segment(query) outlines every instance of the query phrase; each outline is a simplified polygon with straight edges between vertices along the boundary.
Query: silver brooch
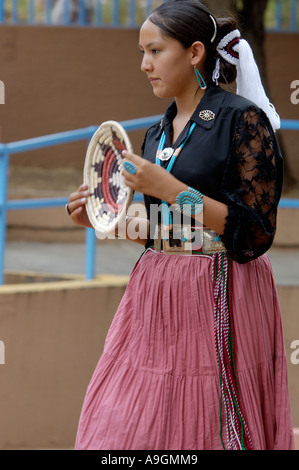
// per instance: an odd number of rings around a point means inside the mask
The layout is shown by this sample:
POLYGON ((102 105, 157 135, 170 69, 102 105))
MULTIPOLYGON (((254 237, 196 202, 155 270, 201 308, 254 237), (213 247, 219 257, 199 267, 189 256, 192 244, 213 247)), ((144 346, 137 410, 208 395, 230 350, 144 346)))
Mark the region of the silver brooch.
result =
POLYGON ((172 156, 174 152, 174 149, 172 148, 165 148, 160 154, 159 156, 160 160, 165 161, 169 160, 172 156))
POLYGON ((210 110, 204 110, 199 113, 199 117, 205 121, 210 121, 214 119, 215 118, 215 114, 210 110))

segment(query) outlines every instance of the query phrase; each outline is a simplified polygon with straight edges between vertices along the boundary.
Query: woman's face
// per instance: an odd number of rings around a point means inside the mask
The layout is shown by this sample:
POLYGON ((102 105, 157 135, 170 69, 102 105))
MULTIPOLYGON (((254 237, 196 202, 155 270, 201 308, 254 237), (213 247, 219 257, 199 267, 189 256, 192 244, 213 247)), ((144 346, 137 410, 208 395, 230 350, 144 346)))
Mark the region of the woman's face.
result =
POLYGON ((196 83, 195 79, 194 68, 191 62, 192 56, 191 49, 185 49, 179 41, 168 37, 161 34, 161 29, 154 24, 149 20, 146 20, 142 26, 140 31, 139 42, 139 48, 143 55, 141 70, 146 73, 153 88, 153 92, 157 97, 166 98, 179 97, 193 89, 196 83))

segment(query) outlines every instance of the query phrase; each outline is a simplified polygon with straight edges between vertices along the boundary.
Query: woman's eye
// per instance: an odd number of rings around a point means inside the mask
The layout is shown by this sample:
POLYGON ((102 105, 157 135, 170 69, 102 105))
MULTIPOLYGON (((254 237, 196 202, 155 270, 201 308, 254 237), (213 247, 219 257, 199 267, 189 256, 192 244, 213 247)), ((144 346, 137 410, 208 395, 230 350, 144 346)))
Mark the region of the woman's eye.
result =
MULTIPOLYGON (((157 49, 152 49, 151 52, 154 56, 155 55, 159 53, 161 51, 157 49)), ((139 48, 139 52, 144 55, 145 53, 145 51, 140 49, 139 48)))

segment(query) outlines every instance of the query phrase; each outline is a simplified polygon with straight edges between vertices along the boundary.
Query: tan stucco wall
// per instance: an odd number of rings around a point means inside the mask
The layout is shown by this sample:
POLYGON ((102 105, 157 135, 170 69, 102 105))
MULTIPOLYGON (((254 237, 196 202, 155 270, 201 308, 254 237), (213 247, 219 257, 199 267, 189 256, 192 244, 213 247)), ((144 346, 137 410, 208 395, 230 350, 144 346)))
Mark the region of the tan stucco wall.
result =
MULTIPOLYGON (((138 30, 125 30, 86 28, 0 26, 0 79, 5 83, 5 103, 0 110, 0 129, 2 142, 9 142, 98 124, 107 119, 123 120, 158 114, 162 113, 167 103, 155 97, 145 75, 140 70, 141 57, 138 51, 138 30)), ((267 70, 272 100, 283 119, 299 119, 299 105, 292 104, 290 98, 292 91, 290 87, 293 80, 299 80, 299 63, 296 59, 299 48, 299 34, 279 34, 267 33, 265 47, 267 62, 267 70)), ((12 158, 12 163, 20 165, 34 165, 46 167, 73 166, 81 168, 86 149, 86 143, 70 144, 52 149, 32 152, 12 158)), ((286 149, 294 172, 299 177, 299 160, 297 156, 297 150, 299 143, 299 132, 283 131, 286 149)), ((135 151, 139 151, 144 132, 139 130, 132 138, 135 151)))
POLYGON ((41 448, 71 448, 74 443, 75 435, 83 398, 89 381, 102 351, 105 337, 115 311, 125 289, 125 279, 113 281, 108 279, 104 281, 94 281, 90 283, 77 281, 10 286, 0 288, 0 338, 5 346, 5 364, 0 364, 0 449, 41 448))
MULTIPOLYGON (((138 51, 138 31, 89 28, 61 28, 0 26, 0 79, 5 83, 5 105, 1 106, 0 123, 1 141, 8 142, 100 124, 104 120, 113 119, 118 121, 158 114, 164 109, 165 103, 155 98, 145 76, 140 70, 141 55, 138 51)), ((82 167, 82 161, 86 151, 86 141, 81 144, 69 144, 52 149, 40 150, 12 158, 12 163, 22 165, 35 165, 45 167, 73 166, 82 167)), ((138 132, 137 139, 133 138, 134 147, 139 150, 143 133, 138 132)))
MULTIPOLYGON (((127 278, 113 278, 105 277, 91 282, 80 281, 45 282, 32 284, 8 285, 0 288, 0 339, 5 347, 5 364, 0 364, 0 449, 41 448, 73 448, 80 411, 86 388, 102 351, 108 329, 125 289, 127 278)), ((299 377, 299 364, 291 364, 291 343, 299 338, 298 314, 299 288, 278 287, 279 295, 282 310, 286 352, 288 363, 290 392, 294 426, 299 427, 299 403, 298 399, 299 377)))

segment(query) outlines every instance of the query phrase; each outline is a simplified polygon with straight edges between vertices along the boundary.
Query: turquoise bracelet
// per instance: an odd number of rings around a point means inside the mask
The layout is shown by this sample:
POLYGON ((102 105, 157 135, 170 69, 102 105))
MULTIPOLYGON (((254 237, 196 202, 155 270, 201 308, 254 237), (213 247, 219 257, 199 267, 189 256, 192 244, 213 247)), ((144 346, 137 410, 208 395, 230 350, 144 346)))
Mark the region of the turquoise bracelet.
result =
POLYGON ((176 198, 176 203, 179 207, 182 213, 189 216, 199 214, 203 209, 203 194, 200 192, 190 187, 186 190, 179 193, 176 198))

